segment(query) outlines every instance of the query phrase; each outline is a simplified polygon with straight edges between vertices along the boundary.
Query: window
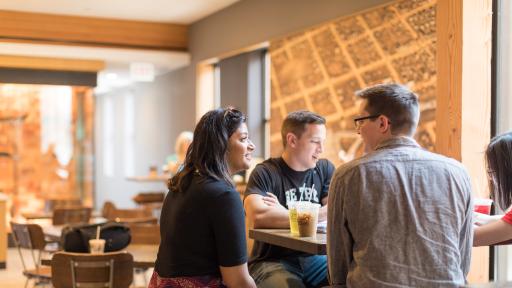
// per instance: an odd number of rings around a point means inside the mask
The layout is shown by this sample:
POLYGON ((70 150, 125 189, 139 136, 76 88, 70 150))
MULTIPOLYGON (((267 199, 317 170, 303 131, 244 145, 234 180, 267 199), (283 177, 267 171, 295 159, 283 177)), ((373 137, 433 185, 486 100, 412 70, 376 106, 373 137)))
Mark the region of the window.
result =
MULTIPOLYGON (((494 2, 494 24, 493 63, 494 69, 493 86, 493 110, 491 113, 493 118, 492 125, 492 136, 497 135, 512 130, 512 116, 510 113, 512 110, 512 32, 512 1, 508 0, 498 0, 494 2)), ((499 282, 512 280, 512 247, 507 246, 495 248, 494 275, 494 279, 499 282)), ((498 214, 504 211, 497 211, 498 214)))
POLYGON ((135 158, 134 160, 135 152, 135 102, 134 95, 129 92, 123 96, 124 104, 124 137, 123 146, 124 155, 123 159, 124 161, 123 165, 124 169, 124 176, 134 176, 135 172, 135 158))
POLYGON ((68 165, 73 155, 73 142, 71 124, 72 126, 72 92, 70 86, 43 86, 40 91, 41 135, 41 151, 44 153, 54 153, 60 165, 64 166, 68 165), (47 151, 49 149, 54 151, 47 151))
POLYGON ((103 172, 106 177, 114 177, 114 169, 115 159, 114 148, 115 144, 114 139, 114 128, 115 114, 112 96, 105 96, 103 100, 104 101, 103 110, 103 121, 104 125, 103 130, 103 148, 104 146, 103 154, 103 172))
POLYGON ((269 82, 270 76, 268 66, 267 49, 260 49, 220 60, 215 66, 215 71, 216 95, 220 96, 220 107, 233 106, 239 109, 248 116, 247 124, 250 134, 251 140, 255 143, 256 147, 253 156, 266 159, 269 155, 269 139, 268 135, 269 107, 269 82))

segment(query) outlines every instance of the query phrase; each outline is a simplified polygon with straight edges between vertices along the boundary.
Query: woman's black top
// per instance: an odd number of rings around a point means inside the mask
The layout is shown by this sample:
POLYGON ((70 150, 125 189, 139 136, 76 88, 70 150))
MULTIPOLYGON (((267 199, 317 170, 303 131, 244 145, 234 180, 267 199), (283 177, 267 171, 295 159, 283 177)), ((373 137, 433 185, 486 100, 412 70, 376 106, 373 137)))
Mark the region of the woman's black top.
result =
POLYGON ((188 187, 180 192, 169 192, 164 201, 160 219, 161 240, 155 268, 160 277, 198 276, 203 275, 220 275, 219 266, 229 267, 240 265, 247 262, 244 211, 239 194, 231 184, 195 173, 188 187))

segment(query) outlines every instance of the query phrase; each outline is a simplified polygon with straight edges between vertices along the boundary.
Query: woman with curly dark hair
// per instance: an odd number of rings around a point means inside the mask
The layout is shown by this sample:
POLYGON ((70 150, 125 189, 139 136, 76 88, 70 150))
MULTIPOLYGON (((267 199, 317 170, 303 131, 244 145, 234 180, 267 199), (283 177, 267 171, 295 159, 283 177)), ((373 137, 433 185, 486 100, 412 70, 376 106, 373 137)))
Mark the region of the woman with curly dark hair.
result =
POLYGON ((169 192, 164 201, 160 220, 161 240, 154 272, 149 287, 154 288, 175 287, 256 287, 247 269, 247 255, 245 233, 244 211, 239 194, 235 189, 231 177, 235 173, 249 168, 255 147, 249 138, 245 114, 232 108, 210 110, 200 120, 195 129, 192 142, 188 149, 183 169, 169 181, 169 192))

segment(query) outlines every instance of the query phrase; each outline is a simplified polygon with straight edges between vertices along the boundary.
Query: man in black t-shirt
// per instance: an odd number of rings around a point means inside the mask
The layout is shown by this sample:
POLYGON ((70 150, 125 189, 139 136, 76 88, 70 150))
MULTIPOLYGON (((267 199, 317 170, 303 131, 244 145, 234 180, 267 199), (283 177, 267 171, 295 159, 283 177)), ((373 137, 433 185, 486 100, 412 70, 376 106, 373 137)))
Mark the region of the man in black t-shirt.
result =
MULTIPOLYGON (((244 205, 249 222, 255 228, 289 228, 288 203, 296 201, 308 201, 322 204, 319 213, 319 221, 326 221, 327 211, 327 199, 330 180, 335 166, 328 160, 319 158, 322 153, 326 136, 325 119, 319 115, 308 111, 297 111, 289 114, 284 121, 281 130, 284 150, 280 158, 271 158, 256 166, 251 175, 245 192, 244 205)), ((255 241, 249 264, 249 270, 258 287, 316 287, 328 284, 327 279, 326 255, 313 255, 277 246, 255 241)))

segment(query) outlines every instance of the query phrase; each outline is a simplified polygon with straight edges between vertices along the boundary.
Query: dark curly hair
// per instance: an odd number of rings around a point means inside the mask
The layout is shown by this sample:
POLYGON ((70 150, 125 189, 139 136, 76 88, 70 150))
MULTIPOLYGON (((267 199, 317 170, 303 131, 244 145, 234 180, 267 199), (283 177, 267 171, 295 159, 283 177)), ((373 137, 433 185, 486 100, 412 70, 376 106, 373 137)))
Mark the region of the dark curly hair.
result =
POLYGON ((183 169, 170 179, 168 186, 169 190, 175 192, 184 191, 190 184, 193 174, 197 172, 203 175, 211 177, 218 180, 223 180, 233 185, 225 157, 227 151, 229 138, 239 128, 241 124, 246 122, 246 116, 241 112, 231 107, 212 110, 204 114, 196 126, 194 131, 193 140, 187 151, 183 169))

